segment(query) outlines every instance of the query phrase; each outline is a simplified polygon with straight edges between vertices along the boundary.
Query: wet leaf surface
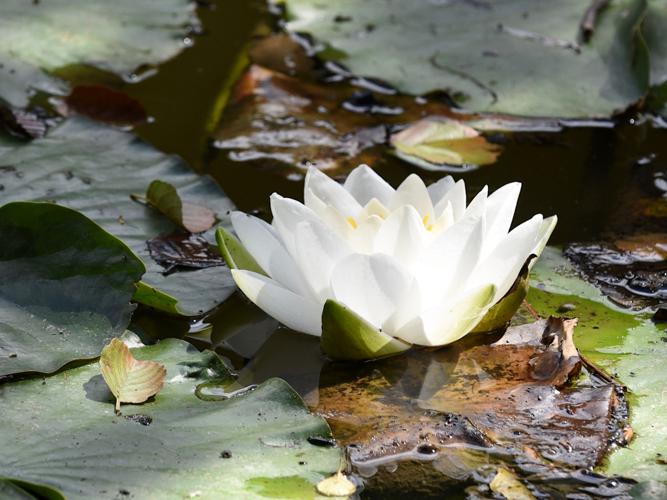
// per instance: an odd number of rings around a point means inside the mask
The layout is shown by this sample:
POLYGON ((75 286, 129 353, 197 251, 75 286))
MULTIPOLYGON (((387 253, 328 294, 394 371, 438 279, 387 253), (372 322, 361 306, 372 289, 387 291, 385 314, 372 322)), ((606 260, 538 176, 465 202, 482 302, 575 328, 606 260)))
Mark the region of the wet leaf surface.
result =
POLYGON ((26 107, 32 93, 37 90, 59 95, 65 92, 66 84, 49 75, 50 71, 70 65, 89 64, 126 75, 144 64, 153 64, 166 60, 185 48, 182 38, 188 33, 188 27, 197 23, 192 3, 187 0, 169 0, 156 4, 152 1, 121 0, 108 5, 82 1, 57 0, 26 2, 19 0, 6 0, 0 6, 0 30, 4 35, 4 42, 0 50, 0 99, 18 107, 26 107))
POLYGON ((577 0, 544 1, 460 2, 435 3, 425 0, 413 3, 407 15, 401 1, 372 0, 361 3, 352 0, 333 3, 323 3, 312 0, 287 0, 287 28, 294 33, 306 32, 314 37, 313 47, 324 58, 345 64, 353 74, 381 78, 403 91, 418 94, 443 89, 459 104, 469 110, 501 112, 519 115, 575 117, 608 116, 638 101, 649 91, 649 86, 665 82, 665 45, 656 28, 666 12, 662 3, 633 0, 614 2, 599 14, 594 35, 585 43, 578 39, 580 22, 588 5, 577 0), (639 25, 643 18, 652 19, 644 25, 639 25))
MULTIPOLYGON (((196 316, 214 308, 227 298, 235 288, 228 269, 222 266, 188 272, 186 277, 179 273, 163 276, 164 269, 149 256, 146 240, 160 235, 173 233, 176 228, 166 217, 153 209, 131 200, 130 195, 145 192, 151 179, 160 178, 177 187, 183 196, 199 200, 215 212, 218 219, 225 220, 232 205, 221 190, 211 179, 192 173, 178 158, 166 155, 139 141, 131 134, 79 118, 70 118, 54 129, 44 138, 24 144, 0 138, 0 164, 5 166, 0 172, 0 183, 3 187, 2 196, 4 201, 23 200, 53 201, 80 211, 128 244, 146 264, 147 272, 142 281, 159 292, 139 294, 138 299, 172 313, 196 316)), ((213 239, 212 230, 208 238, 213 239)))
POLYGON ((207 239, 199 235, 179 232, 168 236, 160 236, 147 241, 148 249, 151 256, 156 262, 165 268, 165 272, 168 273, 179 268, 203 269, 218 266, 224 266, 225 262, 220 253, 212 249, 211 245, 207 239))
POLYGON ((103 346, 112 338, 122 333, 128 325, 133 308, 130 300, 145 269, 141 261, 120 241, 89 219, 74 210, 46 203, 17 202, 0 206, 0 303, 0 376, 23 372, 50 373, 75 360, 88 359, 98 356, 103 346))
POLYGON ((324 420, 309 413, 296 393, 280 379, 272 379, 253 390, 208 402, 195 396, 195 388, 204 383, 217 384, 230 375, 215 353, 198 353, 184 341, 170 339, 153 346, 133 349, 132 354, 140 361, 151 360, 166 365, 167 373, 165 387, 156 398, 141 405, 142 418, 127 419, 114 415, 113 398, 99 372, 98 364, 94 363, 49 377, 3 385, 0 393, 4 431, 0 436, 0 473, 2 477, 55 489, 72 499, 121 497, 181 499, 191 497, 213 498, 230 495, 241 498, 264 498, 253 486, 255 479, 265 477, 293 486, 282 489, 285 494, 294 494, 293 478, 299 479, 297 486, 315 495, 315 484, 337 471, 340 461, 340 449, 315 447, 306 440, 311 435, 330 436, 330 431, 324 420))
POLYGON ((627 240, 612 244, 578 244, 570 245, 565 254, 588 279, 597 286, 614 302, 625 307, 638 309, 655 306, 667 300, 667 255, 664 235, 653 235, 653 245, 643 238, 638 241, 627 240))

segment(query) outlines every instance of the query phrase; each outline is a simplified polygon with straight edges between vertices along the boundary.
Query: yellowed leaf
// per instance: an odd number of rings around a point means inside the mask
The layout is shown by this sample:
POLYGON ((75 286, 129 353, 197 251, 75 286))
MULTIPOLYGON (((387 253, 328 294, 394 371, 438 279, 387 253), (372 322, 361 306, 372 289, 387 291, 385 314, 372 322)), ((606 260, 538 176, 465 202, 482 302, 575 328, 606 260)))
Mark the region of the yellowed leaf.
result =
POLYGON ((337 473, 319 482, 316 487, 318 492, 323 495, 331 497, 348 497, 352 495, 356 492, 356 485, 351 481, 342 473, 340 471, 337 473))
POLYGON ((496 475, 490 484, 491 490, 502 495, 509 500, 535 500, 535 498, 525 485, 519 481, 513 473, 507 469, 499 468, 496 475))
POLYGON ((100 364, 102 375, 109 388, 116 398, 115 411, 119 411, 121 403, 142 403, 159 392, 163 387, 166 375, 166 369, 164 365, 153 361, 145 360, 140 361, 135 358, 125 343, 118 339, 113 339, 102 351, 100 358, 100 364))

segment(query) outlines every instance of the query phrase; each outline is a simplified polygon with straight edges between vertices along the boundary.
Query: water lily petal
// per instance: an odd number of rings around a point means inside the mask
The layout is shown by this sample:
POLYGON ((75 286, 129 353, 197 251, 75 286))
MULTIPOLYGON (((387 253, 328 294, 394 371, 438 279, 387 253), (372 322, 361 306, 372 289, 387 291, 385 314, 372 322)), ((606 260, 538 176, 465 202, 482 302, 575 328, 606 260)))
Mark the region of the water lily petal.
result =
POLYGON ((425 226, 433 235, 438 235, 446 230, 454 224, 454 213, 452 205, 450 201, 448 201, 445 208, 440 215, 436 217, 435 223, 425 226))
POLYGON ((488 197, 486 204, 487 224, 483 253, 485 257, 501 240, 508 232, 513 218, 521 187, 521 183, 515 182, 504 185, 498 189, 488 197))
POLYGON ((280 240, 272 227, 264 221, 241 212, 233 212, 231 218, 234 229, 239 239, 246 249, 253 257, 264 271, 283 286, 296 293, 307 293, 306 285, 294 260, 280 240))
POLYGON ((315 221, 303 221, 297 225, 295 234, 296 252, 296 261, 316 297, 323 302, 332 296, 330 287, 332 271, 337 263, 351 253, 347 243, 321 222, 315 221))
POLYGON ((301 222, 306 220, 317 221, 319 217, 312 210, 299 202, 295 200, 283 197, 273 192, 270 201, 273 218, 272 225, 283 243, 292 256, 296 258, 294 237, 296 226, 301 222))
POLYGON ((388 254, 398 260, 410 271, 418 261, 425 247, 426 231, 421 218, 413 206, 406 205, 391 213, 381 226, 375 239, 374 250, 375 252, 388 254))
POLYGON ((495 284, 497 289, 496 301, 502 298, 510 289, 526 260, 531 254, 541 235, 540 230, 543 222, 541 214, 534 217, 513 229, 490 253, 478 266, 469 282, 468 289, 490 282, 495 284))
POLYGON ((360 220, 364 218, 376 215, 382 218, 388 217, 390 213, 386 206, 376 198, 372 198, 364 207, 357 218, 360 220))
POLYGON ((419 267, 416 271, 417 278, 421 286, 423 299, 427 307, 436 304, 441 304, 449 294, 458 289, 462 291, 468 278, 478 264, 481 252, 485 230, 485 213, 476 218, 467 216, 439 236, 424 253, 419 267))
POLYGON ((437 203, 435 207, 435 215, 436 217, 440 216, 445 209, 448 203, 451 203, 453 210, 454 220, 456 221, 463 217, 466 210, 466 194, 464 181, 461 179, 454 184, 442 197, 437 203))
POLYGON ((348 176, 344 184, 344 188, 354 197, 361 206, 365 206, 369 201, 375 198, 384 205, 388 205, 395 191, 387 182, 372 169, 368 165, 362 164, 353 170, 348 176))
POLYGON ((310 206, 318 203, 312 199, 313 194, 319 200, 325 204, 334 206, 344 217, 356 216, 362 207, 352 195, 341 185, 314 167, 310 167, 306 175, 304 193, 304 200, 306 207, 312 208, 310 206))
POLYGON ((421 317, 417 317, 407 323, 396 332, 396 337, 407 342, 427 346, 436 346, 449 344, 461 338, 471 331, 484 316, 492 304, 496 293, 495 285, 487 284, 467 294, 461 299, 447 305, 439 305, 426 310, 421 317))
POLYGON ((360 254, 351 254, 339 262, 334 269, 331 282, 332 290, 336 300, 346 306, 375 327, 380 328, 383 324, 398 308, 401 303, 406 300, 412 284, 412 277, 390 256, 383 254, 364 255, 360 254))
POLYGON ((487 211, 488 190, 488 186, 484 186, 480 191, 473 199, 467 207, 465 211, 464 217, 470 217, 475 218, 480 216, 487 211))
MULTIPOLYGON (((539 229, 537 237, 537 242, 531 253, 538 257, 540 256, 544 249, 556 225, 558 220, 557 216, 554 215, 543 220, 542 224, 539 229)), ((537 261, 537 257, 531 261, 529 265, 529 270, 537 261)))
POLYGON ((371 254, 374 249, 374 242, 377 235, 385 220, 377 215, 372 215, 364 219, 361 219, 357 222, 355 222, 356 227, 349 232, 347 238, 348 243, 353 250, 358 253, 371 254))
POLYGON ((422 179, 415 174, 411 174, 403 181, 397 189, 389 205, 390 210, 393 211, 404 205, 412 205, 423 219, 432 221, 434 216, 434 211, 432 202, 427 189, 422 179))
POLYGON ((299 295, 281 286, 278 282, 253 272, 233 269, 232 275, 236 283, 244 294, 261 309, 291 329, 316 336, 321 335, 321 323, 322 305, 316 302, 299 295))
POLYGON ((452 176, 445 176, 436 182, 429 185, 427 189, 433 205, 436 206, 440 201, 454 186, 455 182, 452 176))

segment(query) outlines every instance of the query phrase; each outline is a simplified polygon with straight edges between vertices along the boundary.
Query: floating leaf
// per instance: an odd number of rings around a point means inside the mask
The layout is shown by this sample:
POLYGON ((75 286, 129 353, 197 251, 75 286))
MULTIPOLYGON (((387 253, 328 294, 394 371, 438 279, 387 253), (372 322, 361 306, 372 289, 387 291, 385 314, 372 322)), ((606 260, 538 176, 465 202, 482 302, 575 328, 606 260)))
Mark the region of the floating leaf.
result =
MULTIPOLYGON (((391 136, 391 143, 395 148, 400 157, 412 162, 416 160, 422 160, 436 169, 440 165, 487 165, 495 162, 500 152, 500 147, 490 143, 474 129, 462 123, 452 120, 424 119, 391 136)), ((421 167, 424 162, 417 162, 421 167)))
POLYGON ((166 374, 166 369, 164 365, 150 360, 139 361, 133 356, 128 347, 122 340, 114 339, 102 350, 99 362, 102 374, 109 388, 116 398, 115 410, 119 412, 121 403, 142 403, 159 392, 163 388, 166 374))
POLYGON ((169 272, 179 267, 184 268, 203 269, 215 266, 221 266, 225 264, 225 261, 221 255, 215 251, 207 239, 200 235, 184 233, 177 233, 166 236, 159 236, 147 241, 148 250, 152 258, 162 266, 169 272))
POLYGON ((182 201, 180 196, 174 186, 166 182, 160 180, 156 180, 151 182, 146 194, 146 198, 149 204, 164 214, 175 224, 192 233, 198 233, 206 231, 212 227, 216 221, 215 212, 206 207, 182 201))
POLYGON ((612 2, 600 13, 595 32, 587 44, 578 41, 579 25, 589 3, 580 0, 536 1, 530 0, 504 0, 492 2, 434 2, 426 0, 411 2, 408 8, 402 0, 384 0, 321 2, 317 0, 286 0, 289 31, 310 34, 320 43, 315 45, 323 58, 339 60, 354 74, 380 78, 407 93, 420 94, 443 89, 459 104, 469 110, 508 113, 518 115, 572 117, 607 117, 640 100, 649 90, 650 80, 664 81, 665 52, 662 33, 666 8, 662 1, 622 0, 612 2), (346 22, 337 22, 342 14, 350 19, 346 22))
POLYGON ((342 457, 340 449, 313 445, 307 439, 312 436, 332 437, 326 421, 308 412, 299 396, 281 379, 271 379, 254 388, 230 394, 224 386, 230 374, 218 356, 210 352, 200 353, 182 340, 166 339, 155 345, 133 349, 132 353, 139 361, 149 359, 167 366, 166 384, 158 397, 143 404, 134 415, 115 416, 112 404, 114 398, 99 372, 99 364, 93 363, 48 377, 4 384, 0 393, 3 427, 0 437, 0 477, 12 480, 21 489, 36 492, 35 484, 49 487, 41 493, 48 498, 63 498, 53 494, 54 489, 69 499, 159 498, 168 500, 224 498, 261 499, 255 485, 258 478, 269 478, 286 485, 281 498, 303 498, 304 484, 315 498, 315 484, 337 471, 342 457))
POLYGON ((491 490, 502 495, 502 496, 508 500, 534 500, 535 496, 524 486, 512 472, 505 468, 499 468, 490 485, 491 490))
POLYGON ((0 376, 21 372, 51 373, 74 360, 95 358, 111 338, 122 333, 128 325, 133 308, 129 302, 145 269, 143 264, 127 246, 83 215, 71 209, 47 203, 14 202, 0 207, 0 330, 0 376))
POLYGON ((317 484, 317 491, 321 494, 330 497, 348 497, 352 495, 356 492, 356 485, 343 474, 339 471, 338 473, 323 480, 317 484))
MULTIPOLYGON (((227 267, 220 266, 164 276, 162 267, 150 257, 145 241, 159 235, 171 234, 177 229, 168 219, 153 209, 131 200, 130 194, 145 191, 148 179, 159 178, 175 187, 183 197, 199 201, 214 211, 218 219, 224 220, 233 205, 211 178, 194 174, 176 157, 166 155, 139 141, 134 135, 80 118, 69 118, 62 124, 51 130, 46 137, 26 144, 12 141, 0 137, 0 165, 8 165, 12 168, 0 168, 0 184, 4 186, 2 196, 5 201, 26 200, 54 201, 80 211, 128 244, 144 262, 147 268, 140 291, 156 289, 160 299, 155 301, 156 293, 136 295, 139 301, 147 300, 152 306, 163 307, 170 313, 192 316, 199 315, 218 306, 236 289, 227 267)), ((204 236, 213 239, 212 231, 204 236)))
POLYGON ((185 47, 182 41, 190 26, 197 23, 193 3, 188 0, 166 0, 157 3, 151 0, 120 0, 107 4, 99 4, 83 0, 56 0, 29 2, 18 0, 4 0, 0 5, 0 30, 3 34, 3 43, 0 49, 0 98, 17 107, 24 107, 28 102, 31 91, 40 90, 56 94, 65 93, 66 85, 46 73, 69 65, 89 64, 121 74, 129 73, 141 65, 158 63, 173 56, 185 47))

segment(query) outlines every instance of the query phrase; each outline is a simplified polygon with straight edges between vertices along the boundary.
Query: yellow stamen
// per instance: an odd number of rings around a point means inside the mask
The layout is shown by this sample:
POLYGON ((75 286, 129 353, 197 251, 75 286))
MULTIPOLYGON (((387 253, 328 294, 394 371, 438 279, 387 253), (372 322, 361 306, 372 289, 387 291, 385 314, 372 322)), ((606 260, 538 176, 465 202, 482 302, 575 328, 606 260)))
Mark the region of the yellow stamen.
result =
POLYGON ((356 220, 351 216, 350 215, 347 219, 347 221, 353 229, 356 229, 358 227, 357 224, 356 220))
POLYGON ((429 225, 430 215, 428 215, 428 214, 423 217, 423 223, 427 231, 432 231, 434 225, 430 224, 429 225))

